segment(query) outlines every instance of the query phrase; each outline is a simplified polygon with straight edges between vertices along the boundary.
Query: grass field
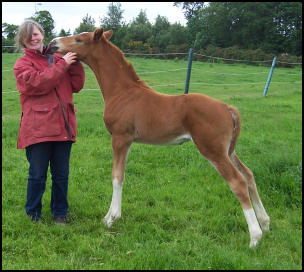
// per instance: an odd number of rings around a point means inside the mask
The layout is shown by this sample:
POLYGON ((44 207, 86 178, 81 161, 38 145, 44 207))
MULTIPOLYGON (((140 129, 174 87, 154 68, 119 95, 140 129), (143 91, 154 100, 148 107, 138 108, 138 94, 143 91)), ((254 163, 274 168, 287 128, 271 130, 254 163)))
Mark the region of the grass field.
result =
MULTIPOLYGON (((238 155, 246 165, 252 169, 262 201, 271 219, 270 232, 264 234, 258 249, 249 250, 249 233, 241 207, 227 185, 214 169, 197 151, 191 142, 178 146, 154 146, 133 144, 128 159, 122 204, 122 217, 111 229, 107 229, 101 221, 107 212, 111 201, 112 192, 111 177, 112 157, 111 140, 103 122, 103 99, 93 72, 86 66, 86 83, 83 91, 73 97, 77 109, 78 131, 77 142, 73 145, 70 164, 68 225, 64 228, 53 224, 50 208, 50 193, 51 181, 49 173, 46 191, 43 198, 42 224, 34 224, 27 218, 24 208, 26 197, 28 166, 24 150, 17 150, 16 145, 21 112, 12 67, 19 55, 2 54, 2 238, 2 269, 32 270, 95 269, 148 269, 160 270, 171 269, 204 269, 209 270, 256 269, 274 270, 302 268, 302 68, 276 68, 266 98, 262 95, 270 67, 193 62, 189 92, 200 92, 238 107, 242 120, 242 129, 236 149, 238 155)), ((159 92, 170 94, 183 94, 187 62, 180 60, 163 60, 136 58, 128 58, 145 82, 159 92)))

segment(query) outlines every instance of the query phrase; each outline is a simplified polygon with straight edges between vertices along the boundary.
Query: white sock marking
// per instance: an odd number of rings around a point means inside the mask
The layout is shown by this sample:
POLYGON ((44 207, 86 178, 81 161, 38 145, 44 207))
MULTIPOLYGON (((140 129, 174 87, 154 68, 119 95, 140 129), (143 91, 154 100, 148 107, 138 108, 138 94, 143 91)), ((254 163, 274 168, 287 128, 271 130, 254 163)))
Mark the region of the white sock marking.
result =
POLYGON ((111 227, 113 223, 121 217, 121 213, 122 193, 122 184, 115 178, 113 181, 113 191, 111 204, 108 212, 104 219, 104 220, 108 227, 111 227))
POLYGON ((243 210, 248 226, 250 234, 250 247, 255 247, 258 243, 262 237, 262 232, 261 230, 254 211, 251 207, 251 209, 245 210, 243 210))

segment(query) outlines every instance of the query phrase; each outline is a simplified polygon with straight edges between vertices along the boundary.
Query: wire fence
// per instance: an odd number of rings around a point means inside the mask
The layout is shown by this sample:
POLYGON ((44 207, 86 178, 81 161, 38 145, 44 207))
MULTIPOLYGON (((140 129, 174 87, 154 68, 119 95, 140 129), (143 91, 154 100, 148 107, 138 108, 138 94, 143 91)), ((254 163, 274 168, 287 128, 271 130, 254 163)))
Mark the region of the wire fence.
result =
MULTIPOLYGON (((228 58, 218 57, 211 56, 198 53, 193 53, 193 55, 198 56, 204 57, 210 59, 220 60, 225 61, 239 62, 254 63, 272 63, 273 59, 269 60, 241 60, 228 58)), ((164 56, 169 55, 167 56, 174 55, 188 55, 188 53, 130 53, 126 52, 128 53, 124 53, 125 55, 136 56, 164 56)), ((277 63, 287 64, 292 65, 302 65, 302 63, 300 62, 289 62, 277 61, 277 63)))
MULTIPOLYGON (((191 85, 219 86, 228 86, 257 85, 265 85, 267 77, 269 70, 265 71, 257 72, 247 72, 242 73, 224 72, 220 72, 212 71, 200 68, 192 67, 192 70, 198 73, 194 76, 191 76, 191 85), (221 83, 199 82, 195 81, 196 77, 200 77, 200 75, 205 75, 207 74, 218 76, 227 76, 232 77, 236 76, 238 77, 242 76, 247 77, 255 75, 261 75, 261 81, 255 82, 243 82, 229 83, 227 82, 221 83)), ((205 55, 197 53, 193 53, 194 56, 198 56, 203 57, 210 60, 231 61, 241 63, 247 62, 262 63, 272 62, 272 60, 254 61, 246 60, 228 59, 224 58, 205 55)), ((153 53, 149 54, 141 53, 123 53, 128 57, 141 56, 145 57, 147 56, 151 57, 162 56, 181 56, 183 55, 187 57, 188 53, 153 53)), ((161 73, 172 73, 185 71, 184 76, 185 76, 187 68, 187 64, 185 62, 185 67, 173 69, 166 70, 146 71, 138 71, 137 74, 140 75, 145 75, 161 73)), ((9 53, 13 55, 12 56, 12 60, 9 65, 10 67, 2 67, 2 75, 6 73, 13 72, 13 66, 16 60, 23 55, 19 53, 9 53)), ((288 72, 288 76, 297 76, 301 77, 300 81, 294 81, 290 82, 284 81, 272 81, 271 84, 302 84, 302 73, 293 73, 288 72)), ((180 82, 175 82, 163 84, 149 84, 150 88, 159 87, 165 87, 183 85, 185 84, 185 80, 180 82)), ((16 90, 10 91, 6 90, 2 90, 2 94, 15 94, 19 92, 16 90)), ((101 90, 98 88, 83 89, 89 91, 97 90, 101 90)), ((276 75, 286 75, 286 73, 276 72, 276 75)), ((293 65, 300 65, 303 63, 287 63, 293 65)), ((217 62, 211 62, 210 65, 217 64, 217 62)), ((90 70, 87 74, 94 74, 90 70)))
MULTIPOLYGON (((271 64, 272 63, 272 59, 266 60, 255 60, 237 59, 220 57, 212 56, 199 53, 193 53, 194 56, 202 57, 207 59, 214 60, 222 61, 239 62, 260 64, 262 63, 266 64, 267 63, 271 64)), ((189 52, 185 53, 176 52, 168 53, 151 53, 131 52, 125 52, 123 53, 127 56, 141 56, 145 57, 166 56, 187 56, 189 52)), ((277 63, 281 64, 294 65, 302 65, 302 62, 292 62, 277 60, 277 63)), ((10 46, 2 46, 2 53, 4 52, 3 48, 8 48, 13 49, 8 53, 13 53, 15 47, 16 46, 12 45, 10 46)), ((285 55, 289 55, 287 54, 282 54, 281 56, 285 55)))

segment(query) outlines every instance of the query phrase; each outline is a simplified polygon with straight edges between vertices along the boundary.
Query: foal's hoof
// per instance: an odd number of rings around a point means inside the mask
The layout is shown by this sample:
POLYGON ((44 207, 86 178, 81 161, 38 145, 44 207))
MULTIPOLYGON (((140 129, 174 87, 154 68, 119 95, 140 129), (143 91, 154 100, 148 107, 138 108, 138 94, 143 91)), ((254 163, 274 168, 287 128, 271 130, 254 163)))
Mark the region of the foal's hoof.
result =
POLYGON ((270 229, 270 219, 269 217, 265 219, 266 220, 261 221, 260 226, 261 224, 261 229, 265 232, 269 231, 270 229))
POLYGON ((111 228, 115 221, 116 222, 121 216, 121 214, 117 212, 118 213, 114 213, 111 211, 104 217, 103 221, 109 229, 110 228, 111 228))
POLYGON ((106 218, 106 216, 103 220, 104 224, 109 228, 111 228, 114 222, 114 221, 110 219, 112 218, 106 218))
POLYGON ((258 244, 260 241, 262 237, 262 232, 260 229, 260 232, 257 232, 254 237, 251 237, 250 242, 250 243, 249 247, 251 248, 255 248, 258 244))
POLYGON ((250 243, 249 248, 254 249, 252 248, 256 248, 259 242, 258 240, 254 239, 250 241, 250 243))

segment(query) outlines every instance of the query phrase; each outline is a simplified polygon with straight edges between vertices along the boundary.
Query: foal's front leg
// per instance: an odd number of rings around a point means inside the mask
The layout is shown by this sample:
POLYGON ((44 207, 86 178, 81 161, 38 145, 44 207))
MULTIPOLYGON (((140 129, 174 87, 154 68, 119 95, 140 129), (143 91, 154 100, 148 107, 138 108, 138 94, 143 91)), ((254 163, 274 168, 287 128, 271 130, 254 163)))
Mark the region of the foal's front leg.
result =
POLYGON ((112 199, 110 207, 108 212, 104 219, 105 224, 110 228, 116 220, 118 220, 121 216, 122 191, 122 189, 124 178, 124 172, 126 164, 128 154, 131 143, 127 136, 116 136, 112 136, 113 160, 112 176, 113 190, 112 199))

